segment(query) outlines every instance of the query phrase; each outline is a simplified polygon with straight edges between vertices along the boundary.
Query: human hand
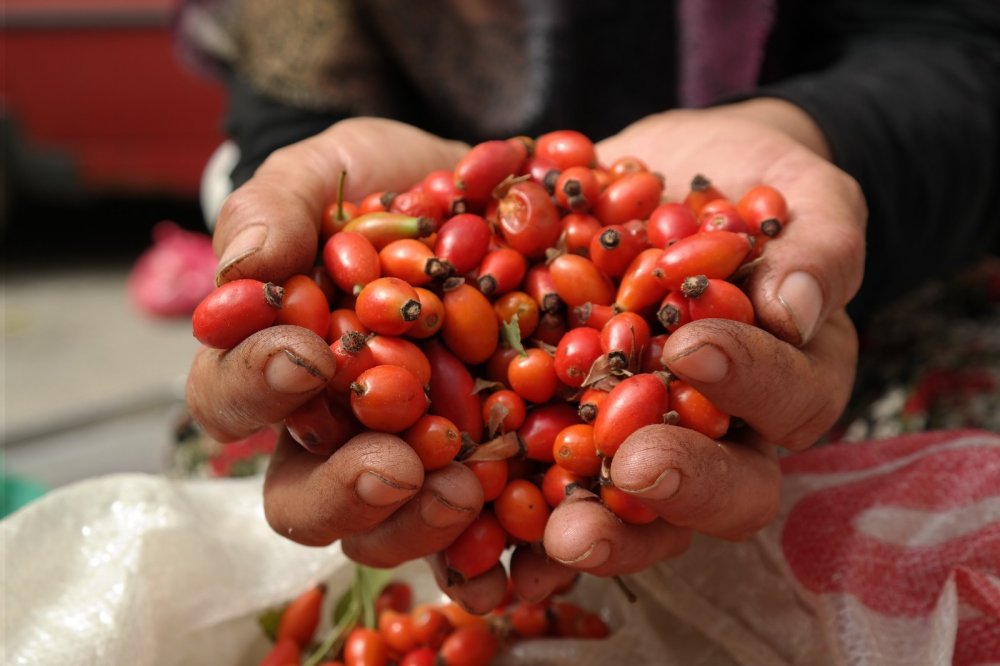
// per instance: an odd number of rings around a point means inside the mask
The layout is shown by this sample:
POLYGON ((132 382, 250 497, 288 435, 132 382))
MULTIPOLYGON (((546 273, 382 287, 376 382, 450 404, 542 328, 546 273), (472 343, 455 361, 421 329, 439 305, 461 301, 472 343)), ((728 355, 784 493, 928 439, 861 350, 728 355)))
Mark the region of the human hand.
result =
POLYGON ((672 372, 706 395, 715 405, 746 423, 737 440, 717 441, 687 429, 666 425, 645 427, 627 440, 614 456, 610 471, 613 484, 647 501, 663 520, 640 526, 623 524, 589 493, 580 489, 553 511, 543 538, 547 560, 527 554, 529 576, 512 568, 516 586, 537 595, 559 588, 571 570, 605 576, 632 573, 685 551, 694 531, 730 540, 744 540, 769 523, 777 512, 781 481, 776 449, 802 450, 815 442, 838 418, 852 390, 858 339, 844 307, 857 290, 862 278, 866 208, 856 182, 829 163, 821 134, 803 112, 779 100, 757 100, 743 104, 698 111, 673 111, 644 119, 597 146, 605 164, 620 156, 636 156, 667 177, 667 196, 682 201, 696 172, 707 175, 721 191, 735 198, 759 182, 773 185, 787 197, 793 219, 770 244, 746 284, 761 328, 724 320, 702 320, 684 326, 668 338, 662 357, 672 372))
MULTIPOLYGON (((482 506, 482 489, 473 473, 458 462, 426 475, 417 454, 397 436, 369 432, 352 439, 328 458, 309 453, 282 428, 265 480, 264 503, 266 518, 277 532, 306 545, 325 545, 340 539, 346 554, 358 562, 385 568, 438 551, 452 541, 482 506)), ((451 168, 467 147, 392 121, 354 118, 337 124, 319 135, 275 152, 246 184, 227 198, 213 234, 216 252, 221 258, 216 279, 220 284, 244 277, 279 283, 296 274, 309 272, 317 256, 320 220, 324 206, 335 199, 339 172, 347 171, 345 199, 354 201, 375 190, 403 191, 435 168, 451 168)), ((289 414, 325 388, 336 367, 330 347, 321 337, 301 327, 274 326, 255 334, 228 352, 206 347, 197 352, 188 377, 186 400, 192 415, 211 437, 223 442, 237 440, 263 427, 281 423, 289 414)))

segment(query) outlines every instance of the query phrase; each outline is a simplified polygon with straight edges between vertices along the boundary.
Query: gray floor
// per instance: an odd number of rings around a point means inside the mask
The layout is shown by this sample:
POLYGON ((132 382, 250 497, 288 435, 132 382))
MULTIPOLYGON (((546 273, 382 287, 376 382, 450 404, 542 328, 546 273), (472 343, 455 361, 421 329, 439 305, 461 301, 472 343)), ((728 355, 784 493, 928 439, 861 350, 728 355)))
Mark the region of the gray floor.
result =
POLYGON ((88 258, 87 245, 79 245, 72 261, 60 259, 64 254, 43 255, 45 260, 35 261, 37 241, 28 248, 9 245, 2 298, 3 326, 2 350, 3 394, 1 417, 3 427, 3 461, 7 475, 22 476, 51 488, 89 477, 118 472, 162 472, 170 450, 172 425, 183 412, 183 382, 196 345, 187 319, 167 320, 145 317, 129 301, 126 289, 127 274, 146 240, 145 230, 155 219, 155 208, 148 219, 133 220, 143 236, 122 244, 117 252, 88 258))

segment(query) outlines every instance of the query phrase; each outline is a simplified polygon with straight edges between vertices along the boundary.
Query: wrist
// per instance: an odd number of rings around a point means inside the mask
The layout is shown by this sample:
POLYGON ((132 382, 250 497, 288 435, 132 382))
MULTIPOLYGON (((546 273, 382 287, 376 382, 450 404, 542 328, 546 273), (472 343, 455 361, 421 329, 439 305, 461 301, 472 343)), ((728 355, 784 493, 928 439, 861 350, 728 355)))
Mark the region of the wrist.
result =
POLYGON ((825 135, 810 115, 797 105, 782 99, 770 97, 762 97, 714 107, 714 111, 758 122, 781 132, 826 160, 831 160, 832 154, 825 135))

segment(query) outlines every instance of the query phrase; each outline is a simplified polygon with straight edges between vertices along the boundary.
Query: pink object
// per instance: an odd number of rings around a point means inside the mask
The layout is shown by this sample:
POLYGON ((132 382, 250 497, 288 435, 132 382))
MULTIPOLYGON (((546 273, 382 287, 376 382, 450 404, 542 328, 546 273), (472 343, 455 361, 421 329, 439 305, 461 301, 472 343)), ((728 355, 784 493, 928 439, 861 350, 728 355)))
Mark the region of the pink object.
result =
POLYGON ((764 54, 764 48, 772 27, 775 13, 774 0, 745 0, 741 2, 728 2, 721 0, 680 0, 677 11, 680 30, 680 98, 683 105, 691 107, 703 106, 726 96, 751 90, 756 84, 764 54))
POLYGON ((213 250, 211 238, 206 234, 189 231, 170 221, 161 221, 155 225, 152 232, 153 244, 139 256, 128 278, 128 294, 135 307, 146 314, 161 317, 177 317, 190 315, 200 301, 212 291, 218 260, 213 250))

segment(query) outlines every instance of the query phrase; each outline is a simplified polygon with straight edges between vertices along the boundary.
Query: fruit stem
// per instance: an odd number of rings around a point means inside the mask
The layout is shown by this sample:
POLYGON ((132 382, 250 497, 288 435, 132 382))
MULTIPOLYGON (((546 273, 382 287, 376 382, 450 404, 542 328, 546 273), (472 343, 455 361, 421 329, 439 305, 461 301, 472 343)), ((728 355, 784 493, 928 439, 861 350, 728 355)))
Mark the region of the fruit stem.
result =
POLYGON ((337 197, 337 221, 339 222, 343 220, 344 212, 343 207, 345 187, 346 178, 347 174, 346 170, 341 170, 338 178, 337 197))
POLYGON ((612 577, 615 582, 626 598, 629 603, 636 603, 638 599, 634 592, 631 590, 625 582, 622 576, 617 575, 612 577))
POLYGON ((267 304, 274 309, 280 309, 282 304, 284 292, 284 288, 270 282, 265 283, 263 288, 264 298, 267 304))

